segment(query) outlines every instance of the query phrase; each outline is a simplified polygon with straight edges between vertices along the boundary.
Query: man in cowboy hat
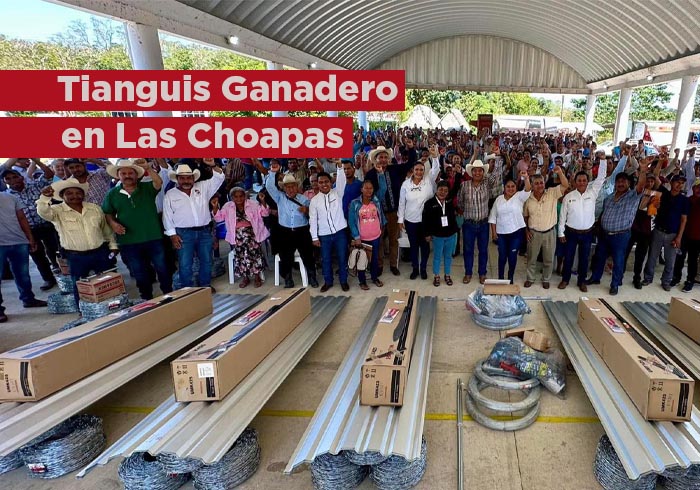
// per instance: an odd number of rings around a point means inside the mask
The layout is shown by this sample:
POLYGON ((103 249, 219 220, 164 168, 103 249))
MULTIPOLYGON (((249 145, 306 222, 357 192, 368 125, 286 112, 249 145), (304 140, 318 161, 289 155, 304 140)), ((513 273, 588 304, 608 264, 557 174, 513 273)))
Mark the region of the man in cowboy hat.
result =
MULTIPOLYGON (((42 190, 42 194, 37 201, 37 213, 44 219, 52 223, 58 232, 61 246, 68 261, 72 279, 74 283, 91 272, 100 273, 113 267, 110 252, 118 253, 117 245, 112 231, 105 218, 100 206, 84 201, 90 184, 79 182, 75 177, 56 182, 42 190), (55 206, 51 204, 52 200, 63 201, 55 206)), ((79 299, 77 288, 74 288, 74 297, 77 305, 79 299)))
POLYGON ((88 171, 86 164, 88 162, 104 167, 102 160, 96 159, 88 159, 88 160, 73 158, 65 160, 64 166, 69 175, 79 181, 80 183, 89 184, 85 199, 86 202, 93 203, 101 206, 105 196, 110 189, 112 184, 111 178, 103 167, 98 170, 93 172, 88 171))
POLYGON ((265 183, 266 190, 276 203, 278 207, 278 216, 280 229, 284 234, 279 246, 280 266, 280 272, 285 281, 285 288, 293 288, 292 267, 294 259, 294 254, 297 249, 306 269, 309 285, 313 287, 318 287, 313 256, 313 249, 308 216, 310 200, 298 192, 298 181, 293 174, 286 174, 281 182, 285 192, 280 191, 276 185, 276 175, 281 170, 278 162, 272 161, 265 183))
POLYGON ((192 169, 187 165, 180 164, 175 171, 169 171, 170 180, 177 183, 177 187, 170 189, 165 196, 162 219, 166 235, 170 237, 172 244, 178 255, 180 281, 183 287, 193 286, 194 282, 192 272, 193 259, 196 252, 199 259, 199 286, 205 287, 211 285, 211 275, 213 239, 210 229, 211 215, 209 208, 209 201, 215 195, 225 179, 222 169, 215 165, 214 159, 206 158, 202 161, 214 171, 211 179, 199 182, 200 172, 192 169))
POLYGON ((155 269, 160 285, 161 291, 166 294, 172 291, 172 277, 169 273, 166 264, 164 248, 161 240, 163 233, 156 205, 156 198, 162 186, 162 180, 157 171, 143 159, 119 159, 115 165, 107 166, 107 173, 112 177, 119 180, 119 184, 108 192, 101 206, 107 221, 115 234, 123 260, 134 276, 142 299, 146 300, 154 298, 150 270, 151 263, 155 269), (146 173, 150 178, 151 182, 138 182, 146 173))
MULTIPOLYGON (((390 270, 396 276, 401 275, 398 266, 398 246, 399 228, 397 216, 401 186, 405 179, 408 172, 413 166, 407 163, 402 165, 392 164, 393 150, 382 146, 379 146, 369 152, 369 161, 373 168, 366 173, 365 179, 373 182, 376 193, 381 203, 387 222, 386 227, 387 233, 385 237, 388 241, 390 270)), ((380 276, 383 269, 383 254, 379 253, 379 264, 380 276)))

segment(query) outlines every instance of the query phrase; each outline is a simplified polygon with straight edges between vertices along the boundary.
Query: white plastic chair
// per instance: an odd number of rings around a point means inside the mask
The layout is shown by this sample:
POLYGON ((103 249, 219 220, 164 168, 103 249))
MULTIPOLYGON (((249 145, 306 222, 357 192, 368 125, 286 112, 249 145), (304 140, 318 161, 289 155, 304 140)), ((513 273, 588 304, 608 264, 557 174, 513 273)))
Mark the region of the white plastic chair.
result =
MULTIPOLYGON (((302 287, 308 287, 308 281, 307 272, 305 268, 302 260, 297 250, 294 255, 294 259, 299 265, 302 281, 302 287)), ((279 269, 280 265, 280 259, 279 254, 276 254, 274 259, 275 265, 275 286, 280 286, 280 273, 279 269)))

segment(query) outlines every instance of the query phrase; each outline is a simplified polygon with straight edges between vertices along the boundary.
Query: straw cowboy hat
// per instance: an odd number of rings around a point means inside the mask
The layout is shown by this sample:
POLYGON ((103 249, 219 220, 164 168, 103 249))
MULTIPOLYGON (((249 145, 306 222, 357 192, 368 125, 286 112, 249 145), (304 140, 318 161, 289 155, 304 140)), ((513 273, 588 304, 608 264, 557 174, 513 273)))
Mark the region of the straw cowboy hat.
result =
POLYGON ((294 184, 298 184, 298 181, 293 174, 289 173, 288 173, 286 174, 285 174, 282 181, 282 185, 294 184))
POLYGON ((194 180, 195 181, 199 180, 200 176, 200 171, 196 170, 192 171, 191 167, 185 164, 181 164, 177 166, 176 171, 169 170, 168 174, 171 181, 177 183, 177 176, 193 176, 194 180))
POLYGON ((143 177, 145 170, 141 167, 136 164, 133 160, 129 159, 119 159, 115 164, 106 166, 106 172, 112 177, 118 180, 118 173, 119 169, 128 168, 132 168, 137 174, 137 179, 143 177))
POLYGON ((54 182, 51 186, 54 190, 54 194, 53 199, 59 201, 63 201, 61 195, 66 189, 71 188, 77 188, 82 190, 86 195, 89 188, 89 183, 80 183, 77 179, 73 178, 69 178, 67 179, 54 182))
POLYGON ((482 168, 485 174, 487 174, 489 170, 489 166, 488 164, 484 164, 481 160, 476 160, 471 164, 467 164, 466 167, 466 171, 469 176, 472 177, 472 170, 475 168, 482 168))
POLYGON ((491 154, 486 155, 485 160, 487 162, 491 160, 495 160, 497 157, 498 156, 494 153, 489 153, 491 154))
POLYGON ((380 153, 385 152, 388 156, 390 161, 392 159, 394 155, 393 150, 389 148, 385 148, 384 146, 378 146, 377 148, 370 151, 368 155, 368 158, 371 163, 375 163, 376 156, 380 153))

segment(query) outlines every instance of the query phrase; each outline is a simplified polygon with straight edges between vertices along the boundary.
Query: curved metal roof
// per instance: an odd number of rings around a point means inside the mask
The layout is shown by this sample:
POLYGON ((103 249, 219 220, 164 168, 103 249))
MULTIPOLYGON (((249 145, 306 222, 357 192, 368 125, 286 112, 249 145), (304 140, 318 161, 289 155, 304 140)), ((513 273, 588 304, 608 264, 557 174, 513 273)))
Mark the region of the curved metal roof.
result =
POLYGON ((402 51, 440 38, 476 34, 512 39, 547 51, 577 72, 588 83, 605 79, 681 57, 700 52, 700 1, 682 0, 500 0, 496 3, 486 0, 177 0, 184 4, 335 64, 350 69, 374 69, 402 51))

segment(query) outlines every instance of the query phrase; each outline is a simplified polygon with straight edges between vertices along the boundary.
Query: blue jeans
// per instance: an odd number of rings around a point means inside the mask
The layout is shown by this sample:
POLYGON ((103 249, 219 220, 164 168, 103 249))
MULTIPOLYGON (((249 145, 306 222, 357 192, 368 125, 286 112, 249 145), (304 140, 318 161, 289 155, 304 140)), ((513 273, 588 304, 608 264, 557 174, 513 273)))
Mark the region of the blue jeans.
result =
POLYGON ((339 277, 341 285, 348 283, 348 271, 347 267, 348 257, 348 243, 346 230, 344 229, 330 235, 319 236, 319 240, 321 244, 321 249, 322 267, 325 284, 332 285, 334 278, 332 263, 332 257, 334 249, 338 258, 339 264, 339 277))
MULTIPOLYGON (((29 273, 29 244, 17 244, 13 245, 0 246, 0 279, 3 274, 5 261, 7 260, 13 275, 15 283, 20 295, 19 298, 25 304, 35 299, 32 289, 31 279, 29 273)), ((0 292, 0 314, 4 313, 3 301, 1 291, 0 292)))
POLYGON ((254 182, 255 169, 254 165, 244 164, 245 173, 245 177, 243 182, 244 190, 251 190, 254 182))
POLYGON ((109 250, 107 244, 105 244, 95 249, 84 252, 72 252, 66 251, 65 254, 67 258, 72 280, 74 284, 74 296, 77 306, 79 303, 79 296, 75 282, 88 275, 92 272, 97 273, 101 273, 114 267, 114 261, 109 259, 109 250))
POLYGON ((410 245, 410 255, 413 269, 423 271, 427 269, 428 258, 430 253, 430 244, 426 241, 422 223, 413 223, 405 220, 404 225, 410 245), (419 252, 420 254, 420 261, 419 258, 419 252))
POLYGON ((510 234, 498 234, 498 273, 499 279, 504 279, 506 262, 508 265, 508 278, 512 283, 517 262, 519 250, 523 241, 523 230, 522 228, 510 234))
POLYGON ((213 238, 208 226, 196 228, 176 228, 176 234, 182 238, 182 246, 178 251, 179 273, 179 277, 182 287, 190 287, 194 285, 192 268, 195 252, 199 259, 199 286, 203 287, 207 287, 211 285, 211 274, 212 260, 213 238))
POLYGON ((600 281, 602 277, 606 261, 608 256, 612 256, 613 262, 613 269, 611 287, 618 287, 622 284, 626 261, 625 261, 628 243, 631 236, 631 231, 612 235, 602 231, 599 237, 592 263, 592 270, 591 281, 600 281))
MULTIPOLYGON (((371 257, 369 264, 370 275, 373 282, 377 280, 378 278, 379 260, 379 256, 381 244, 381 237, 374 240, 363 240, 362 243, 372 246, 372 250, 371 257)), ((359 284, 366 284, 366 271, 357 271, 359 284)))
POLYGON ((465 220, 462 226, 463 240, 463 247, 465 275, 472 276, 474 257, 474 242, 477 242, 479 256, 478 257, 478 275, 485 276, 487 272, 489 232, 489 225, 487 221, 479 224, 465 220))
POLYGON ((444 271, 445 275, 451 275, 452 255, 456 245, 457 237, 457 233, 455 233, 448 237, 441 237, 433 236, 432 240, 433 246, 433 274, 437 276, 440 274, 440 269, 441 261, 444 261, 444 271))
POLYGON ((567 283, 570 282, 575 253, 578 246, 578 271, 577 269, 578 278, 577 285, 585 284, 589 265, 590 250, 593 236, 592 232, 582 233, 576 233, 567 228, 565 231, 566 244, 565 242, 565 255, 562 273, 562 281, 567 283))
POLYGON ((142 299, 147 300, 153 298, 153 288, 149 271, 151 263, 156 272, 162 293, 165 294, 172 292, 172 278, 166 265, 165 254, 162 241, 159 239, 140 243, 130 244, 124 244, 120 246, 120 251, 124 262, 133 274, 142 299))

